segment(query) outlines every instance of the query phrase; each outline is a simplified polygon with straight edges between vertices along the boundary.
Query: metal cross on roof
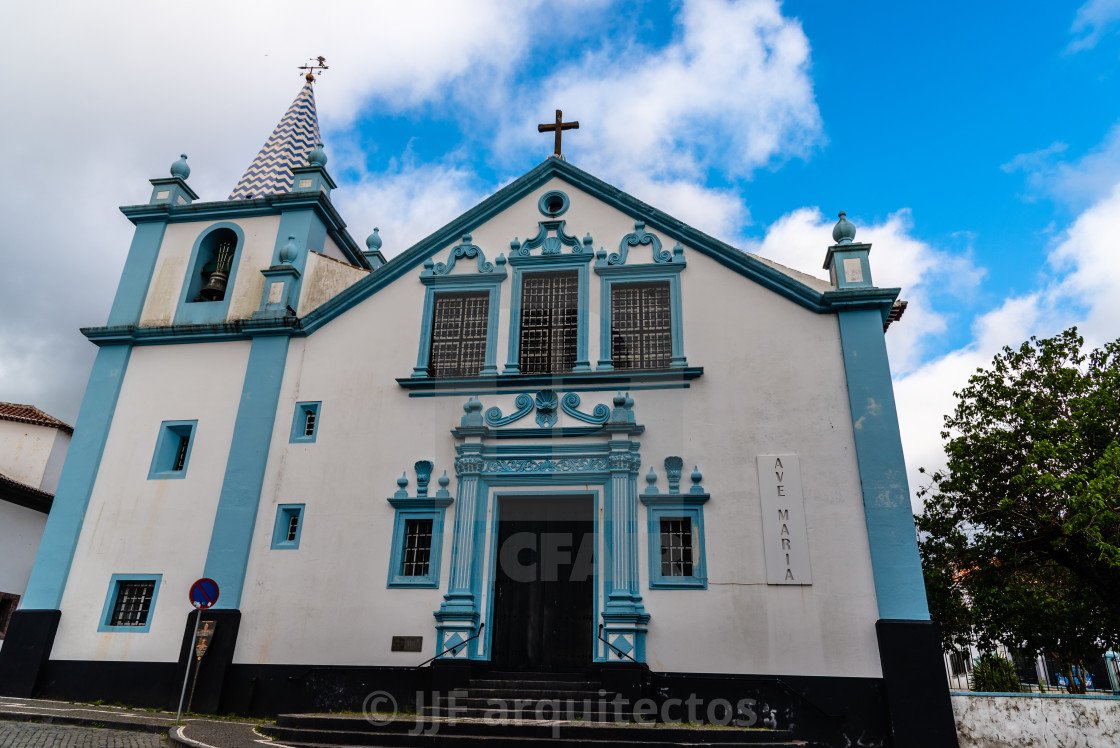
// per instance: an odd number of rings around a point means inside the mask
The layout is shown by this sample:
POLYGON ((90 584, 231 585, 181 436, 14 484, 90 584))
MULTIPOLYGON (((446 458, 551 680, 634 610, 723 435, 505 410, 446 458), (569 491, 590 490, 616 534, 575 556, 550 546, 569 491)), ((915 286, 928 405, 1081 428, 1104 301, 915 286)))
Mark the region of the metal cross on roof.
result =
POLYGON ((554 155, 562 158, 561 147, 561 134, 563 130, 578 129, 580 125, 578 121, 566 123, 562 121, 562 110, 556 109, 555 124, 538 124, 538 132, 555 131, 555 144, 554 155))
POLYGON ((328 69, 330 68, 325 65, 325 57, 319 55, 316 59, 318 64, 315 64, 314 60, 308 62, 309 63, 299 67, 298 69, 307 71, 305 78, 309 82, 313 82, 315 75, 321 75, 321 71, 328 69))

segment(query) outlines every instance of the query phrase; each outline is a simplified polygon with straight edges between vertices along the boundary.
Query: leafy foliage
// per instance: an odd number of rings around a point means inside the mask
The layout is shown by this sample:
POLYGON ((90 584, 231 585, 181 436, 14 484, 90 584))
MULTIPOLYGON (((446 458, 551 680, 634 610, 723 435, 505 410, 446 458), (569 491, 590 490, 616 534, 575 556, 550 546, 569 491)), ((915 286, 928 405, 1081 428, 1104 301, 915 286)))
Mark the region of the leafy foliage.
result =
POLYGON ((1021 689, 1018 675, 1012 662, 1004 657, 994 654, 987 654, 982 657, 973 669, 971 690, 981 692, 1019 692, 1021 689))
POLYGON ((1047 340, 1032 338, 1017 350, 1005 347, 988 368, 978 370, 960 393, 956 411, 945 418, 947 470, 933 475, 931 485, 918 493, 926 498, 925 511, 916 518, 931 614, 940 622, 946 645, 962 647, 973 640, 989 652, 1000 642, 1024 651, 1047 653, 1064 662, 1083 665, 1095 660, 1105 647, 1120 640, 1120 339, 1084 355, 1083 342, 1075 327, 1047 340))

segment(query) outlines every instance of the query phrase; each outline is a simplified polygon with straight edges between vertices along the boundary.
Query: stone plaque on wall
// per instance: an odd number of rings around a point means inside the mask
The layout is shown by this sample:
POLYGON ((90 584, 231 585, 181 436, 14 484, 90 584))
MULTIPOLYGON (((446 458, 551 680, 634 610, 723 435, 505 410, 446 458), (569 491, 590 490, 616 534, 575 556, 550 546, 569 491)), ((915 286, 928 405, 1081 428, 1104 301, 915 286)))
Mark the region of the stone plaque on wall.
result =
POLYGON ((391 642, 391 651, 396 652, 418 652, 422 651, 422 636, 393 636, 391 642))
POLYGON ((810 585, 812 581, 799 461, 797 454, 759 455, 757 461, 763 522, 764 549, 768 584, 810 585))

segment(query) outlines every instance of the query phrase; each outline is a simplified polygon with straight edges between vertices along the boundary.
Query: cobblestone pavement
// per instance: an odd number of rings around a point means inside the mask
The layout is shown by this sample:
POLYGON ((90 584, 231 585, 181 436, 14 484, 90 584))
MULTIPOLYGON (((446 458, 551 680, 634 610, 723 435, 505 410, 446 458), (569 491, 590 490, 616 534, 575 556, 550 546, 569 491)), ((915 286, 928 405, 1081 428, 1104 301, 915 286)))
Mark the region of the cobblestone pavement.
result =
POLYGON ((0 721, 0 748, 163 748, 168 745, 165 737, 157 734, 125 731, 101 728, 4 721, 0 721))

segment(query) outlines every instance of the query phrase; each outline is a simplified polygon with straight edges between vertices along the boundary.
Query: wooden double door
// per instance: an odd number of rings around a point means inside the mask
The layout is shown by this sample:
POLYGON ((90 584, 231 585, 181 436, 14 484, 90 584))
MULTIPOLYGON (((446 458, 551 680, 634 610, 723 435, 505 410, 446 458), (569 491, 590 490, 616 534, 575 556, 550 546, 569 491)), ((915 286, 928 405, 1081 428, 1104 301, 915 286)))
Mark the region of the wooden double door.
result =
POLYGON ((495 670, 529 672, 583 672, 592 661, 596 539, 594 532, 594 502, 591 496, 564 498, 499 498, 491 646, 491 661, 495 670))

